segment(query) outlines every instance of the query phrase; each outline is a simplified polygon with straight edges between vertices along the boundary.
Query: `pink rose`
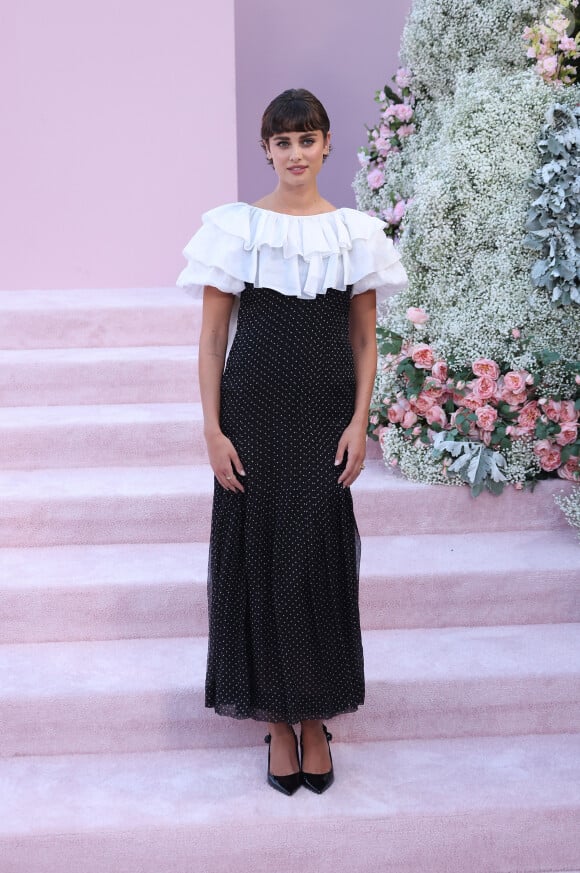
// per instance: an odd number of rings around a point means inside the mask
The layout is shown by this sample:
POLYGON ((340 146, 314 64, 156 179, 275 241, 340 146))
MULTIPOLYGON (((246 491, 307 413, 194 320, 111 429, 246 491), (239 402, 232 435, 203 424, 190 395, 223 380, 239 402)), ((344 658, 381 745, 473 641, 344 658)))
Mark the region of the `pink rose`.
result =
POLYGON ((574 401, 570 400, 561 401, 560 414, 560 422, 574 422, 578 420, 579 413, 575 408, 574 401))
POLYGON ((487 400, 495 396, 497 386, 495 380, 487 375, 484 375, 473 381, 472 381, 470 385, 473 397, 477 400, 487 400))
POLYGON ((447 417, 443 408, 437 405, 434 405, 426 411, 425 416, 426 420, 429 425, 438 424, 442 427, 445 427, 447 423, 447 417))
POLYGON ((416 423, 418 419, 417 415, 411 410, 406 411, 402 420, 402 424, 403 428, 408 428, 413 427, 416 423))
POLYGON ((409 122, 413 117, 414 111, 412 107, 403 103, 398 104, 393 104, 387 108, 384 114, 385 119, 393 117, 402 122, 409 122))
POLYGON ((561 422, 560 425, 561 429, 560 433, 556 435, 555 442, 561 447, 576 441, 578 434, 578 424, 570 422, 561 422))
POLYGON ((553 400, 552 398, 548 398, 547 402, 544 406, 543 411, 547 418, 554 422, 558 422, 560 418, 561 406, 561 402, 553 400))
POLYGON ((554 77, 557 71, 558 63, 558 58, 554 55, 549 55, 544 57, 538 62, 538 66, 540 74, 550 78, 554 77))
POLYGON ((568 19, 563 15, 561 15, 556 18, 552 20, 551 25, 555 31, 561 34, 566 33, 568 26, 568 19))
POLYGON ((492 435, 490 431, 480 429, 479 437, 483 442, 486 446, 490 446, 492 437, 492 435))
POLYGON ((552 449, 552 443, 547 439, 543 439, 536 442, 534 446, 533 451, 540 459, 548 454, 552 449))
POLYGON ((548 472, 556 470, 561 465, 561 453, 560 448, 556 446, 547 439, 537 441, 533 450, 539 459, 541 468, 548 472))
POLYGON ((390 206, 383 210, 381 215, 384 221, 391 225, 395 225, 399 224, 400 220, 396 216, 394 207, 390 206))
POLYGON ((561 464, 561 452, 559 448, 555 446, 552 446, 551 450, 540 457, 540 465, 543 470, 547 472, 551 472, 557 469, 561 464))
POLYGON ((540 412, 537 401, 530 401, 523 406, 518 415, 518 424, 520 428, 529 433, 534 430, 536 422, 540 415, 540 412))
POLYGON ((433 351, 428 344, 421 343, 414 346, 411 355, 413 361, 416 367, 423 369, 430 369, 434 363, 435 359, 433 351))
POLYGON ((406 316, 412 323, 417 324, 423 324, 427 322, 429 318, 429 316, 422 308, 418 307, 409 307, 406 311, 406 316))
POLYGON ((437 400, 441 399, 446 393, 446 387, 438 379, 434 378, 428 377, 425 382, 422 390, 425 395, 437 400))
POLYGON ((390 423, 394 424, 401 423, 405 414, 405 410, 402 404, 396 402, 390 406, 387 412, 387 416, 390 423))
POLYGON ((406 68, 402 67, 397 70, 395 78, 396 83, 400 89, 408 88, 410 86, 412 78, 412 74, 410 70, 406 68))
POLYGON ((395 205, 393 211, 393 215, 395 222, 401 222, 405 214, 407 206, 405 200, 399 200, 395 205))
POLYGON ((519 328, 513 328, 511 332, 513 338, 515 339, 519 339, 521 335, 521 332, 519 328))
POLYGON ((375 142, 375 146, 378 151, 386 151, 390 150, 391 146, 390 141, 382 137, 378 137, 375 142))
POLYGON ((483 405, 485 401, 480 399, 472 393, 470 393, 461 398, 460 402, 464 404, 471 412, 476 411, 479 407, 483 405))
POLYGON ((487 376, 492 379, 497 380, 500 374, 500 369, 497 363, 490 359, 484 358, 480 358, 473 362, 472 369, 475 375, 480 377, 483 376, 487 376))
POLYGON ((417 398, 411 401, 411 409, 419 415, 424 416, 428 409, 430 409, 436 402, 436 398, 431 397, 422 391, 417 398))
POLYGON ((496 409, 493 406, 485 405, 476 409, 477 422, 480 428, 484 431, 493 431, 498 414, 496 409))
POLYGON ((434 377, 443 383, 447 380, 448 374, 448 370, 447 365, 445 361, 436 361, 433 365, 432 369, 432 373, 434 377))
POLYGON ((404 124, 399 127, 397 132, 400 137, 406 137, 411 135, 415 133, 417 128, 415 124, 404 124))
POLYGON ((512 410, 516 409, 520 405, 525 403, 527 398, 526 391, 518 394, 514 394, 507 390, 506 390, 504 385, 500 391, 500 399, 509 405, 512 410))
POLYGON ((576 457, 571 457, 567 462, 558 468, 557 473, 559 477, 571 481, 578 481, 580 478, 579 459, 576 457))
POLYGON ((567 52, 572 52, 577 51, 578 47, 574 38, 567 36, 562 38, 558 46, 560 51, 567 52))
POLYGON ((367 181, 371 189, 377 189, 381 187, 384 183, 385 179, 383 171, 378 168, 373 168, 367 175, 367 181))
POLYGON ((510 371, 504 375, 503 382, 506 390, 514 394, 519 394, 525 390, 526 380, 529 374, 525 371, 510 371))

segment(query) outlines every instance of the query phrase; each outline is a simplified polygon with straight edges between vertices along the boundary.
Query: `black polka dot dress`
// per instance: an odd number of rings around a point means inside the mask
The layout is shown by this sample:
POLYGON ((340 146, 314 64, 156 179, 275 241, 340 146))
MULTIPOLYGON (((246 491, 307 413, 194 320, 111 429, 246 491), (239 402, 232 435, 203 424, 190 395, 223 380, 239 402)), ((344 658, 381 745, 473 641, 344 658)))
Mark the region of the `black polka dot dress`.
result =
MULTIPOLYGON (((350 490, 337 482, 345 464, 334 465, 338 443, 354 412, 355 372, 349 337, 349 314, 353 284, 346 284, 342 263, 342 288, 327 287, 310 297, 242 280, 236 331, 221 381, 221 428, 236 447, 245 471, 243 492, 229 492, 215 480, 210 542, 208 587, 209 633, 205 702, 219 714, 239 719, 293 723, 307 719, 326 719, 358 709, 365 697, 364 664, 359 614, 360 543, 350 490)), ((398 260, 389 250, 389 280, 398 260)), ((190 272, 177 282, 187 287, 193 284, 190 272)), ((267 278, 268 270, 254 270, 254 278, 267 278)), ((190 256, 190 262, 198 278, 200 270, 190 256)), ((367 282, 378 279, 366 273, 367 282)))

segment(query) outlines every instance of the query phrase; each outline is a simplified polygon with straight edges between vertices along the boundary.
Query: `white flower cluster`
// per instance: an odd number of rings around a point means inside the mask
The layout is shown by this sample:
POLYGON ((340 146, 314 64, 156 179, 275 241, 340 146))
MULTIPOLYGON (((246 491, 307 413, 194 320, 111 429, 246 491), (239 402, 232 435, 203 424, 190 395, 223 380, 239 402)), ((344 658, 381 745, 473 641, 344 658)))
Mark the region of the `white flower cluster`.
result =
POLYGON ((569 495, 564 492, 555 495, 554 499, 556 503, 564 513, 569 524, 576 528, 576 533, 580 541, 580 488, 576 487, 569 495))
MULTIPOLYGON (((533 294, 530 276, 533 254, 524 244, 524 227, 529 204, 528 178, 539 163, 536 141, 547 108, 553 100, 552 88, 530 71, 507 74, 484 68, 478 72, 459 75, 454 98, 438 102, 428 125, 414 138, 413 151, 417 157, 414 196, 403 225, 401 251, 410 279, 409 287, 391 303, 386 323, 393 330, 411 335, 412 325, 403 316, 409 306, 420 306, 430 314, 428 340, 444 358, 469 363, 480 356, 508 362, 514 368, 530 366, 530 360, 520 354, 512 358, 511 330, 518 328, 527 336, 538 335, 539 348, 549 347, 564 353, 576 346, 580 325, 573 316, 570 320, 557 319, 561 333, 555 347, 544 344, 553 330, 554 309, 533 294)), ((563 97, 572 102, 577 98, 576 89, 570 88, 563 97)))
POLYGON ((550 4, 549 0, 462 0, 415 0, 404 31, 401 54, 403 61, 413 72, 413 88, 418 97, 442 98, 453 93, 458 74, 488 67, 501 71, 524 69, 528 64, 522 39, 524 29, 540 17, 550 4))
POLYGON ((385 462, 388 466, 397 467, 406 478, 412 481, 430 484, 463 485, 461 478, 455 474, 446 474, 446 468, 441 462, 434 459, 430 447, 405 440, 399 428, 393 426, 389 426, 383 430, 381 437, 381 445, 385 462))
POLYGON ((506 461, 505 473, 507 482, 514 485, 522 486, 528 481, 534 480, 541 472, 541 468, 538 456, 533 451, 533 439, 519 439, 513 441, 509 447, 504 450, 506 461))

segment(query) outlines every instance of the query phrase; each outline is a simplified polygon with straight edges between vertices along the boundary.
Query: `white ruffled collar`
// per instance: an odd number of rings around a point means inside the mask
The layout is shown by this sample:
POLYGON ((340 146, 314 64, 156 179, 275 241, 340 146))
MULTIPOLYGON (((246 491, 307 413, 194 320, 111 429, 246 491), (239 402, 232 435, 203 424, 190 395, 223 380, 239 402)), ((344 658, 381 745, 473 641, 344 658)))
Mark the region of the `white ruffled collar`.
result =
POLYGON ((327 257, 350 251, 357 240, 368 240, 371 235, 384 229, 385 223, 354 209, 345 207, 326 212, 309 215, 296 215, 272 211, 243 202, 236 202, 217 207, 204 214, 203 221, 218 228, 225 233, 242 238, 246 251, 265 246, 275 249, 281 249, 284 258, 301 257, 308 261, 315 257, 327 257))
POLYGON ((204 213, 202 226, 183 251, 189 263, 179 276, 178 285, 195 289, 195 294, 201 294, 204 285, 211 285, 229 293, 240 294, 246 284, 272 289, 287 295, 312 298, 325 293, 328 288, 343 290, 351 287, 353 295, 374 287, 380 296, 384 290, 392 294, 395 287, 406 283, 406 276, 392 242, 384 234, 385 222, 354 209, 344 207, 322 213, 303 215, 280 213, 239 201, 217 207, 204 213))

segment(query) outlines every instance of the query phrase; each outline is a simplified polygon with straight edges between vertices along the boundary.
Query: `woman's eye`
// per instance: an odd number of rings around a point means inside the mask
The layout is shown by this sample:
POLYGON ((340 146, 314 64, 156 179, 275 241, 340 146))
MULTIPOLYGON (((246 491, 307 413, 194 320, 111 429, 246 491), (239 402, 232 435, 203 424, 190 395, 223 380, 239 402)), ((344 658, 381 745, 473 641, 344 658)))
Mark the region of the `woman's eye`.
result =
POLYGON ((315 141, 314 139, 310 138, 306 139, 303 142, 304 145, 312 145, 315 141))

